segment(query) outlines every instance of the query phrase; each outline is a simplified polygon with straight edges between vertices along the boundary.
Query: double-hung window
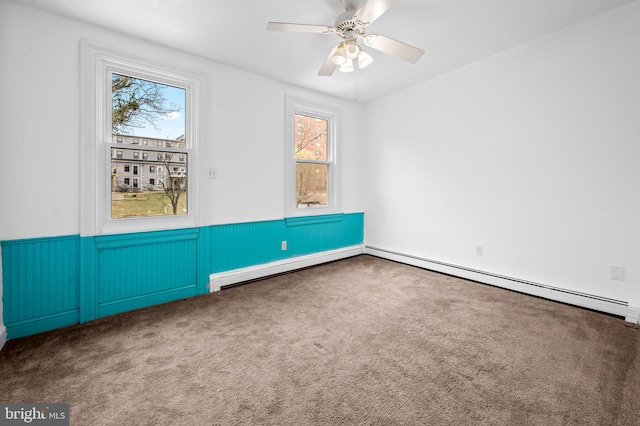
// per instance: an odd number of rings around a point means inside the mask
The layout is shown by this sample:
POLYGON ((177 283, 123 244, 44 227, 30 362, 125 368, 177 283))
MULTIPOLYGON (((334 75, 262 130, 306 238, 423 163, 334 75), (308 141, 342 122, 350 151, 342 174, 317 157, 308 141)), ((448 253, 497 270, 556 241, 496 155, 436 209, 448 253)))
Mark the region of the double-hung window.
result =
POLYGON ((88 139, 83 147, 82 220, 83 233, 94 234, 177 228, 195 226, 197 174, 194 154, 197 147, 199 119, 199 79, 175 69, 96 47, 83 42, 84 66, 83 108, 88 112, 83 122, 84 132, 88 139))
POLYGON ((337 136, 337 112, 331 109, 287 98, 287 114, 286 161, 287 168, 286 187, 286 208, 287 216, 303 216, 335 213, 339 212, 339 197, 337 193, 339 176, 336 158, 337 136))

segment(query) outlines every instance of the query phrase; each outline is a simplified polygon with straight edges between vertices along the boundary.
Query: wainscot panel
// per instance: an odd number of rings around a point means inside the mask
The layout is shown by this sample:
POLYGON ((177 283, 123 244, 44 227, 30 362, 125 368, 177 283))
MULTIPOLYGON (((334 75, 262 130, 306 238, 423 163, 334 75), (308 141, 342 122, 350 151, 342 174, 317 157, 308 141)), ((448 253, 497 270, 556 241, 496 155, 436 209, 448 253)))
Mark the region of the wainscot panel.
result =
POLYGON ((38 238, 9 241, 2 241, 3 305, 3 320, 7 329, 7 339, 15 338, 61 327, 79 322, 80 314, 79 262, 80 240, 79 234, 70 236, 38 238))
POLYGON ((197 269, 199 229, 164 231, 102 236, 94 238, 97 251, 97 264, 95 294, 97 306, 96 317, 100 317, 169 301, 197 295, 197 269))

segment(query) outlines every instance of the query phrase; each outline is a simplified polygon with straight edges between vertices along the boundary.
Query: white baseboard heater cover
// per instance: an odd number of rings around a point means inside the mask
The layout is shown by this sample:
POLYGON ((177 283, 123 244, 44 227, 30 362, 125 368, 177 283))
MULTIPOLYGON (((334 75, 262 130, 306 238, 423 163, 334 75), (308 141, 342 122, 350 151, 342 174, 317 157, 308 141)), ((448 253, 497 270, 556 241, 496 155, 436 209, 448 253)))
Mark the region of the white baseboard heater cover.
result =
POLYGON ((269 263, 212 274, 209 277, 209 291, 214 292, 218 291, 223 287, 270 276, 303 268, 359 255, 363 253, 363 245, 358 245, 322 252, 309 255, 299 256, 269 263))

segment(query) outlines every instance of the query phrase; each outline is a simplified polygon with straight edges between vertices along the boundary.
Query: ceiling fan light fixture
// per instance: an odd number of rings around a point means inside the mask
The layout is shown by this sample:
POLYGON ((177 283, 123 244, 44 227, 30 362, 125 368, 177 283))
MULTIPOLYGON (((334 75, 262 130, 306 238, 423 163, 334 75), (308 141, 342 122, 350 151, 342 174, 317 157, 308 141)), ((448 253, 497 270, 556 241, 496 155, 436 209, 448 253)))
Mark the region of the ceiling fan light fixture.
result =
POLYGON ((360 49, 357 44, 357 43, 354 39, 353 41, 349 41, 346 45, 344 50, 345 54, 345 56, 349 59, 353 59, 357 58, 360 51, 360 49))
POLYGON ((360 53, 358 55, 358 67, 362 69, 368 66, 373 62, 373 58, 365 51, 360 49, 360 53))
POLYGON ((352 72, 354 71, 353 60, 349 58, 347 58, 345 63, 339 67, 340 72, 349 73, 347 72, 352 72))
POLYGON ((340 43, 336 51, 332 57, 331 60, 334 64, 340 66, 346 63, 347 62, 347 58, 345 57, 344 48, 344 44, 340 43))

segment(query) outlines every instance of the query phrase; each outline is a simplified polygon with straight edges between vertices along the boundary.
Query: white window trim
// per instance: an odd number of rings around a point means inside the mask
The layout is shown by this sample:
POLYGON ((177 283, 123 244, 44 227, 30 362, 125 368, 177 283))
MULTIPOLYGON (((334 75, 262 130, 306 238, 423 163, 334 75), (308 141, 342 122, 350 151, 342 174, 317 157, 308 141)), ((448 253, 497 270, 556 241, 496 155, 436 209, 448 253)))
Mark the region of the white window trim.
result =
POLYGON ((204 101, 200 95, 203 83, 200 77, 165 65, 143 60, 138 57, 93 44, 82 39, 81 47, 81 235, 85 236, 194 227, 199 225, 199 178, 198 163, 199 141, 204 125, 199 118, 205 114, 204 101), (111 108, 106 107, 110 104, 111 72, 117 72, 133 74, 138 77, 185 88, 187 93, 186 106, 187 111, 186 133, 188 146, 185 145, 189 174, 187 215, 144 217, 124 219, 111 219, 108 212, 111 205, 110 181, 107 176, 111 166, 111 159, 107 152, 107 147, 113 144, 110 123, 111 108))
POLYGON ((338 120, 339 112, 338 108, 320 106, 313 102, 304 101, 287 96, 285 101, 286 105, 285 160, 285 169, 286 173, 285 182, 286 193, 285 198, 286 205, 285 207, 286 217, 294 217, 333 214, 341 212, 340 197, 339 189, 341 185, 340 179, 339 154, 339 130, 338 120), (294 157, 295 141, 296 132, 294 115, 296 113, 328 120, 327 139, 327 150, 329 166, 327 195, 328 207, 314 207, 296 208, 296 161, 294 157))

